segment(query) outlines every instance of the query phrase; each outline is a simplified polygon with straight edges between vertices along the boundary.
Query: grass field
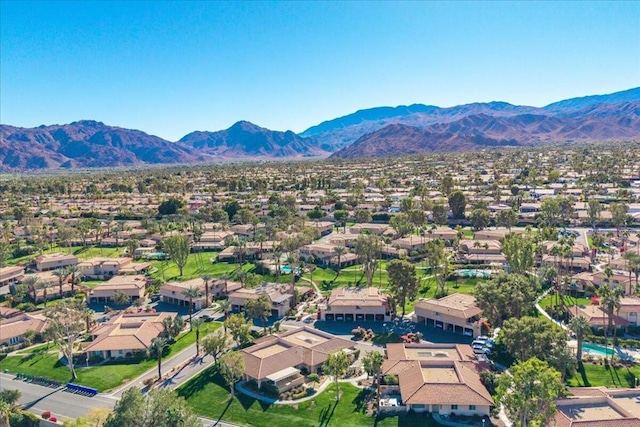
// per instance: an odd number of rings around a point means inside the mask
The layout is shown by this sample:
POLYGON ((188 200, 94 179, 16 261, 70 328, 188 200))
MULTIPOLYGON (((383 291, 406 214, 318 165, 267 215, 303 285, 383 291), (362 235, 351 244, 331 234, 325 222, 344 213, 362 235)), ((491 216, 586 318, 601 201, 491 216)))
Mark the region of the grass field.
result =
MULTIPOLYGON (((99 248, 92 246, 85 248, 81 246, 71 246, 71 253, 77 256, 82 260, 86 260, 95 257, 119 257, 124 252, 125 248, 99 248)), ((34 254, 16 258, 10 258, 4 263, 9 266, 27 263, 38 256, 39 252, 34 254)), ((43 252, 44 254, 57 253, 62 252, 60 253, 69 254, 69 246, 53 246, 48 246, 43 252)))
POLYGON ((600 386, 616 388, 632 388, 635 384, 635 378, 640 378, 640 366, 615 368, 610 366, 601 365, 589 363, 583 363, 578 369, 577 373, 572 377, 567 379, 567 385, 575 387, 596 387, 600 386))
MULTIPOLYGON (((572 296, 566 296, 564 297, 566 305, 591 305, 591 300, 588 298, 576 298, 572 296)), ((556 304, 556 298, 555 294, 551 293, 540 300, 540 307, 544 308, 550 307, 556 304)))
MULTIPOLYGON (((88 367, 77 366, 76 371, 78 377, 76 383, 96 388, 101 392, 118 386, 124 382, 140 375, 155 366, 156 361, 152 359, 134 363, 107 364, 99 366, 88 367)), ((19 372, 53 379, 63 382, 69 382, 71 377, 68 368, 60 362, 57 353, 45 352, 24 356, 12 356, 0 361, 0 370, 6 370, 13 373, 19 372)), ((174 356, 195 342, 195 331, 188 331, 182 333, 171 346, 164 360, 174 356)), ((203 323, 200 329, 201 338, 219 328, 221 324, 217 322, 203 323)))
POLYGON ((219 418, 230 422, 258 427, 285 426, 339 426, 343 427, 378 426, 384 427, 397 426, 436 426, 428 418, 420 416, 388 417, 377 421, 365 414, 365 400, 368 392, 361 390, 350 384, 340 384, 341 398, 337 405, 335 399, 335 386, 331 385, 314 399, 295 405, 269 405, 239 393, 230 401, 230 393, 223 380, 214 367, 212 366, 178 389, 178 393, 185 398, 198 414, 215 419, 219 418))
MULTIPOLYGON (((198 254, 191 254, 188 259, 186 264, 183 269, 183 276, 179 275, 179 269, 175 263, 170 260, 166 261, 152 261, 152 264, 155 269, 151 274, 152 278, 166 281, 184 281, 193 279, 201 276, 206 273, 215 277, 219 277, 224 274, 232 274, 241 264, 235 263, 217 262, 213 263, 209 260, 216 257, 217 252, 203 252, 198 254)), ((256 267, 251 263, 245 263, 242 267, 245 271, 249 271, 256 267)))

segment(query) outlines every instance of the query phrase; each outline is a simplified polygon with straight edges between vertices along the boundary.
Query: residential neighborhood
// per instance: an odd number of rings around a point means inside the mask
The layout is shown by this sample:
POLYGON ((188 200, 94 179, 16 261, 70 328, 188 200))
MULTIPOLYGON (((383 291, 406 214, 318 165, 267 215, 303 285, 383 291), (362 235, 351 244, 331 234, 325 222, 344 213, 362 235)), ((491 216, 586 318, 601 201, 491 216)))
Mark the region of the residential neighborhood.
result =
MULTIPOLYGON (((576 149, 558 150, 468 153, 438 157, 383 159, 348 163, 273 164, 168 172, 162 188, 155 171, 103 175, 91 196, 84 190, 92 174, 69 181, 59 177, 46 177, 65 186, 65 192, 45 199, 28 186, 45 178, 6 183, 20 199, 5 191, 0 277, 3 300, 0 310, 2 388, 9 387, 6 378, 39 378, 66 387, 87 387, 100 396, 114 396, 113 404, 132 390, 172 389, 203 418, 254 426, 255 407, 242 407, 241 395, 269 408, 262 416, 288 410, 299 425, 314 425, 300 407, 315 414, 317 402, 332 402, 346 409, 358 395, 362 402, 351 425, 397 425, 408 421, 424 425, 507 426, 517 424, 518 408, 509 399, 530 376, 542 378, 555 408, 541 425, 592 426, 623 420, 626 426, 639 425, 637 379, 640 375, 639 273, 640 265, 640 157, 620 157, 620 151, 601 152, 605 159, 617 159, 611 181, 594 186, 593 165, 576 149), (230 416, 221 403, 203 404, 213 398, 223 402, 232 390, 230 416), (535 175, 522 173, 534 159, 540 166, 535 175), (128 191, 114 185, 126 179, 128 191), (576 157, 585 163, 576 171, 576 157)), ((64 408, 46 408, 63 419, 64 408)))

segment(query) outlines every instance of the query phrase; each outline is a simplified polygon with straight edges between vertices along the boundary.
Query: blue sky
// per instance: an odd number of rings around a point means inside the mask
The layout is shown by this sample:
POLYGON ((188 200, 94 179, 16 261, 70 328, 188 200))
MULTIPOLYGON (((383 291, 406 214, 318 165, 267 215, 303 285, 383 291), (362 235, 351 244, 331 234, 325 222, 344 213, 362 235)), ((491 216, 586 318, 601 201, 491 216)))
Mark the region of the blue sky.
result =
POLYGON ((91 118, 113 125, 139 129, 174 141, 194 130, 219 130, 245 119, 270 129, 301 131, 320 122, 366 108, 421 103, 442 106, 497 100, 537 106, 572 97, 613 92, 640 86, 640 2, 506 2, 377 2, 237 2, 103 1, 20 2, 0 1, 0 123, 21 126, 62 123, 91 118))

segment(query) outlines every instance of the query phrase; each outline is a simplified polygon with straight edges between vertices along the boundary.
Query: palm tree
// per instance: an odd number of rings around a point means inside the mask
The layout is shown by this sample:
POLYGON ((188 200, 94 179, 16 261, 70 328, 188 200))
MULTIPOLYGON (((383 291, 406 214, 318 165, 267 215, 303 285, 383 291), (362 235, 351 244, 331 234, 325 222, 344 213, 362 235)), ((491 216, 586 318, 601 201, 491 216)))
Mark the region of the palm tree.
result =
POLYGON ((582 316, 573 317, 569 323, 569 329, 576 335, 577 343, 577 360, 579 364, 582 360, 582 350, 583 340, 585 336, 591 332, 591 326, 587 319, 582 316))
POLYGON ((37 285, 38 288, 43 290, 44 306, 46 309, 48 298, 48 290, 51 286, 52 288, 52 283, 46 280, 42 280, 44 281, 39 281, 37 285))
POLYGON ((80 277, 80 270, 78 266, 76 265, 71 265, 66 267, 66 271, 69 276, 71 276, 71 293, 75 295, 75 287, 79 281, 80 277))
POLYGON ((23 284, 27 287, 28 291, 31 292, 34 305, 36 302, 37 296, 36 292, 37 286, 39 280, 37 276, 28 276, 23 280, 23 284))
POLYGON ((200 327, 203 323, 202 319, 198 318, 197 318, 193 320, 191 324, 192 328, 195 328, 196 340, 196 357, 198 357, 200 348, 200 327))
POLYGON ((193 325, 192 324, 193 300, 193 299, 197 298, 201 296, 199 289, 194 286, 190 286, 190 287, 186 289, 183 291, 183 295, 189 299, 189 316, 190 328, 192 329, 193 325))
POLYGON ((161 368, 162 358, 163 352, 168 343, 166 339, 161 337, 157 337, 151 344, 150 349, 155 353, 157 357, 158 369, 158 379, 162 378, 161 368))
POLYGON ((223 273, 225 274, 221 275, 220 279, 224 281, 224 293, 226 297, 228 294, 228 281, 231 280, 232 276, 228 273, 223 273))
POLYGON ((63 268, 56 268, 52 273, 52 275, 58 278, 58 281, 60 298, 62 298, 63 294, 63 285, 66 280, 68 277, 69 273, 63 268))
MULTIPOLYGON (((231 307, 230 303, 228 299, 225 299, 218 302, 219 306, 222 311, 223 311, 225 319, 226 320, 228 316, 229 310, 230 312, 231 307)), ((223 326, 226 335, 226 323, 223 322, 223 326)))
POLYGON ((205 288, 205 308, 209 306, 210 302, 209 295, 209 283, 213 278, 213 276, 207 273, 206 273, 202 275, 201 276, 202 281, 203 280, 205 288))
POLYGON ((338 274, 340 274, 341 268, 341 258, 344 253, 345 255, 346 250, 345 248, 341 246, 336 246, 338 247, 334 247, 334 251, 337 257, 337 262, 338 274))

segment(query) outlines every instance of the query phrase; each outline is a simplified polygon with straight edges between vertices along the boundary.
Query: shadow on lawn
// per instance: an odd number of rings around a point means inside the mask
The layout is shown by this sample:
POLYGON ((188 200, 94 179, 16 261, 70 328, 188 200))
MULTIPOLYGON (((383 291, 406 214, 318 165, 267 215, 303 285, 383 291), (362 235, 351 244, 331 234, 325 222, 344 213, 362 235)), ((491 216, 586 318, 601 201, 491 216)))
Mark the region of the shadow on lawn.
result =
POLYGON ((367 401, 372 392, 372 390, 362 389, 356 397, 351 401, 354 406, 354 412, 358 412, 365 413, 367 401))
POLYGON ((577 371, 580 375, 582 379, 583 383, 583 385, 587 387, 591 386, 591 385, 586 374, 583 363, 579 362, 577 367, 577 371))
POLYGON ((334 401, 333 403, 329 403, 326 407, 321 410, 318 419, 318 427, 327 427, 329 424, 334 414, 336 406, 338 405, 338 401, 334 401))

